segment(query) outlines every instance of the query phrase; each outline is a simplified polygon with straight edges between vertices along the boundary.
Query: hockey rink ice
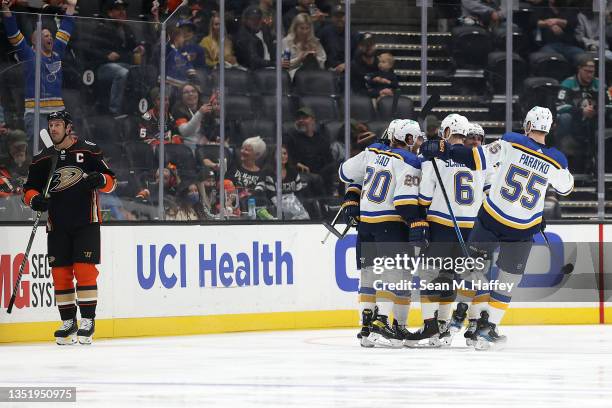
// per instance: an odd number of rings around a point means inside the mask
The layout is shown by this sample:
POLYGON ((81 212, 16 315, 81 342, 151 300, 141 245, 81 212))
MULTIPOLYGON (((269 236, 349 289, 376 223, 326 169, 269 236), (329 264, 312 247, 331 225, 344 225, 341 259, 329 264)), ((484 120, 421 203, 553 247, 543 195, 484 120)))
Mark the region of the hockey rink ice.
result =
MULTIPOLYGON (((51 342, 0 346, 0 386, 77 386, 77 406, 122 407, 290 407, 454 407, 461 406, 524 407, 610 407, 612 403, 612 326, 515 326, 502 328, 500 332, 509 336, 508 346, 502 351, 479 352, 466 348, 462 337, 456 337, 452 349, 362 349, 355 338, 356 330, 328 330, 261 332, 176 337, 99 340, 92 346, 57 346, 51 342)), ((16 403, 15 407, 42 406, 46 404, 16 403)), ((51 406, 75 406, 75 403, 58 403, 51 406)))

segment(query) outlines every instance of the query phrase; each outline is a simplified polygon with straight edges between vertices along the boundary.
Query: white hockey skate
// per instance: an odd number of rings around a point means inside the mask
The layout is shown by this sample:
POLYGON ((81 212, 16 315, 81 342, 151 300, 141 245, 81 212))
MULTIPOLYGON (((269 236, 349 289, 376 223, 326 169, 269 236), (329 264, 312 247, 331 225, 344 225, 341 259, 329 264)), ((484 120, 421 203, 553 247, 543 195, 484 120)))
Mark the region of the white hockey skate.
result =
POLYGON ((80 344, 84 345, 88 345, 92 343, 92 338, 95 331, 95 320, 90 318, 82 318, 80 324, 77 334, 78 340, 80 344))
POLYGON ((58 345, 71 345, 76 344, 77 340, 77 324, 76 319, 72 319, 68 320, 64 320, 62 325, 59 329, 55 331, 54 336, 58 345))

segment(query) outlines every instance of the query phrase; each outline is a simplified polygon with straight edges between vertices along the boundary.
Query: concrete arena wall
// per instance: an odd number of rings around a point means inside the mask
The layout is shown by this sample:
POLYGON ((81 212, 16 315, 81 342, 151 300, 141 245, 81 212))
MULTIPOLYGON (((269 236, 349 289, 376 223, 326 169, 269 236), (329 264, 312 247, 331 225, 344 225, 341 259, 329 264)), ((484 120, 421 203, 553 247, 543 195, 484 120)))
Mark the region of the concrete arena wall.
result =
MULTIPOLYGON (((321 240, 327 230, 318 225, 216 225, 103 226, 96 338, 197 334, 239 331, 347 327, 355 327, 358 323, 356 290, 359 276, 355 266, 355 235, 350 236, 339 242, 332 238, 323 246, 321 240)), ((574 251, 566 251, 565 258, 571 257, 577 268, 570 276, 550 280, 559 272, 535 255, 530 258, 526 275, 504 320, 503 324, 595 324, 612 322, 612 290, 602 291, 599 283, 605 282, 605 288, 612 288, 612 275, 604 276, 603 270, 612 270, 612 257, 601 249, 612 234, 608 225, 550 225, 546 233, 564 242, 579 242, 574 251), (529 300, 533 294, 543 301, 529 300)), ((31 252, 13 314, 0 313, 0 342, 51 340, 53 331, 58 327, 59 314, 54 304, 52 281, 46 255, 45 229, 40 227, 31 252)), ((6 309, 31 228, 23 227, 3 227, 0 239, 0 303, 6 309)), ((418 302, 413 302, 410 325, 420 325, 421 319, 418 302)))

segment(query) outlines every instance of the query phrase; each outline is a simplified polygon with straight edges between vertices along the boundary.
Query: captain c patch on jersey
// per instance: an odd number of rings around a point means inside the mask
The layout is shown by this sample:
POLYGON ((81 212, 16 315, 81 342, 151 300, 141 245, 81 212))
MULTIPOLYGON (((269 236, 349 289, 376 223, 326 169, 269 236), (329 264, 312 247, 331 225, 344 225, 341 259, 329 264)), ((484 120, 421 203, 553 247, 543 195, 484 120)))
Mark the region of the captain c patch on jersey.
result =
POLYGON ((65 166, 55 170, 50 190, 52 192, 57 192, 65 190, 73 186, 77 183, 82 179, 84 174, 83 170, 78 167, 72 166, 65 166))

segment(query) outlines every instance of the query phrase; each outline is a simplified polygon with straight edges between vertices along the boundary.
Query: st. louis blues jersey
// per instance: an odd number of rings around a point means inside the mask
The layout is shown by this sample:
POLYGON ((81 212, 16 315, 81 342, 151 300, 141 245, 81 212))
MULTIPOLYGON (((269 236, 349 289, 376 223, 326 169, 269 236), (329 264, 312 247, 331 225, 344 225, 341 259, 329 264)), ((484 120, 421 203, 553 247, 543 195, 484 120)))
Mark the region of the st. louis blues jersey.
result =
POLYGON ((479 215, 483 223, 501 233, 525 236, 537 232, 542 219, 546 191, 550 184, 560 195, 567 195, 572 191, 574 183, 573 177, 567 167, 567 158, 555 148, 550 148, 536 142, 527 136, 515 133, 506 133, 500 140, 487 145, 474 148, 470 151, 466 149, 451 149, 451 157, 477 170, 485 170, 498 162, 498 168, 491 180, 491 187, 488 195, 485 199, 479 215))
MULTIPOLYGON (((490 187, 489 182, 493 171, 477 170, 470 170, 466 165, 449 160, 445 161, 435 158, 440 174, 442 184, 445 188, 455 217, 460 228, 472 228, 477 215, 485 196, 485 191, 490 187)), ((427 207, 427 221, 450 227, 453 227, 452 219, 449 212, 448 207, 431 161, 423 161, 422 166, 422 176, 419 188, 419 204, 427 207)))
POLYGON ((360 192, 360 221, 366 223, 397 222, 405 222, 417 218, 419 214, 418 201, 418 186, 420 181, 421 171, 420 160, 412 153, 402 149, 392 148, 383 144, 376 143, 371 145, 362 152, 343 163, 339 170, 340 179, 349 185, 347 191, 360 192))

